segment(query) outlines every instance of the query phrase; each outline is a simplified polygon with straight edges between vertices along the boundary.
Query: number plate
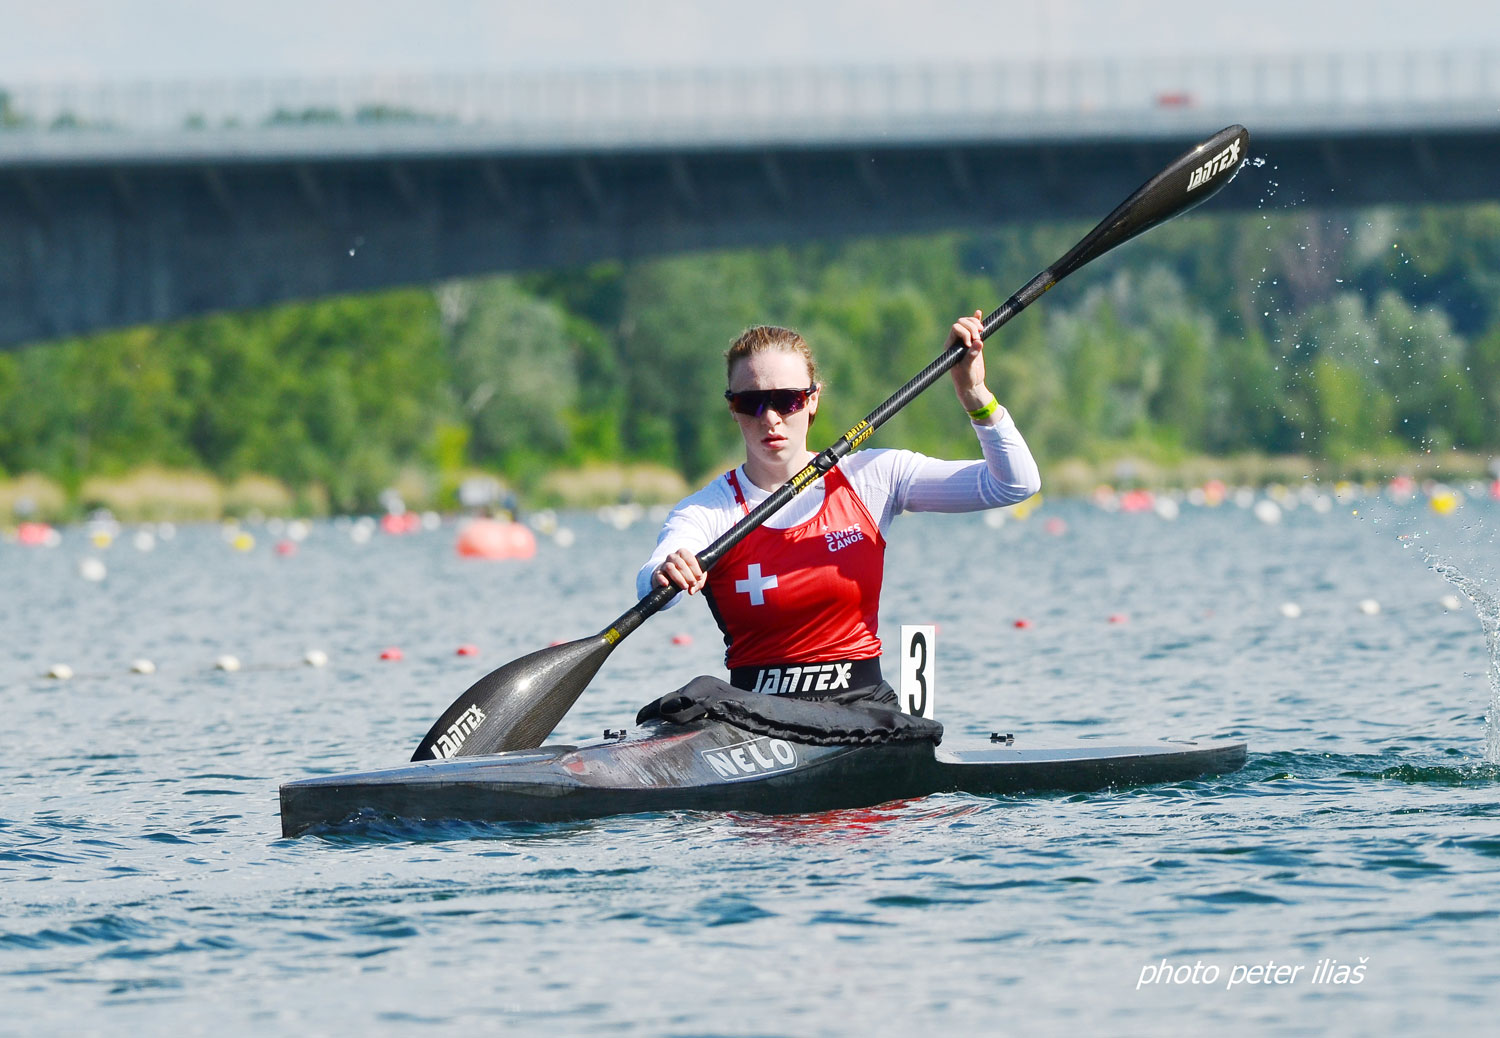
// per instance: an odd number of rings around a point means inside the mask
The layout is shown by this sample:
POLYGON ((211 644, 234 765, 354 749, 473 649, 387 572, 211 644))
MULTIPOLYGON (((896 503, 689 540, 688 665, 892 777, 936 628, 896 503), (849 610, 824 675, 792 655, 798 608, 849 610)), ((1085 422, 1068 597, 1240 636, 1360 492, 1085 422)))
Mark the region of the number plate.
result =
POLYGON ((902 710, 916 717, 935 718, 934 694, 935 690, 935 625, 903 625, 901 629, 902 663, 901 670, 900 703, 902 710))

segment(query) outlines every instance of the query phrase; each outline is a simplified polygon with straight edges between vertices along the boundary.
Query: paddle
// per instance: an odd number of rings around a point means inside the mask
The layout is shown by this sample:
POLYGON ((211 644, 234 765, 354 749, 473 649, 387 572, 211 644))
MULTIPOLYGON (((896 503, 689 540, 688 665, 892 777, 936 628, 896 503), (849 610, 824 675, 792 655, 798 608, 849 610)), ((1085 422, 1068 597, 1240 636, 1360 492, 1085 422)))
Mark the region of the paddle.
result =
MULTIPOLYGON (((505 665, 480 679, 445 711, 416 749, 413 760, 484 754, 539 746, 564 716, 617 645, 679 592, 675 586, 657 587, 599 633, 591 637, 542 649, 505 665)), ((1122 243, 1207 199, 1231 180, 1246 157, 1249 134, 1245 128, 1233 124, 1185 153, 1136 191, 1056 263, 1039 274, 984 319, 982 335, 986 338, 1069 274, 1122 243)), ((958 362, 966 348, 956 343, 802 469, 698 556, 705 571, 792 498, 831 470, 840 460, 958 362)))

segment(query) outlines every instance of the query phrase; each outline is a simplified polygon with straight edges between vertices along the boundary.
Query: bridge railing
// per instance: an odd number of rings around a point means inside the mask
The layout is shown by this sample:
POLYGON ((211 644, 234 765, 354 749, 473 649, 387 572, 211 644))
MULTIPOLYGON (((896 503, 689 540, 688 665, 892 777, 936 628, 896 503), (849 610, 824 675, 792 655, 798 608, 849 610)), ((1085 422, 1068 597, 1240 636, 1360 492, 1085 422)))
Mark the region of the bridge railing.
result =
POLYGON ((507 128, 521 135, 586 133, 606 127, 703 128, 716 136, 786 124, 810 125, 974 119, 1207 109, 1352 111, 1413 106, 1500 104, 1500 52, 1461 52, 1209 57, 1137 60, 1000 61, 979 65, 619 71, 201 81, 71 84, 0 84, 0 129, 104 128, 144 132, 358 122, 432 122, 507 128))

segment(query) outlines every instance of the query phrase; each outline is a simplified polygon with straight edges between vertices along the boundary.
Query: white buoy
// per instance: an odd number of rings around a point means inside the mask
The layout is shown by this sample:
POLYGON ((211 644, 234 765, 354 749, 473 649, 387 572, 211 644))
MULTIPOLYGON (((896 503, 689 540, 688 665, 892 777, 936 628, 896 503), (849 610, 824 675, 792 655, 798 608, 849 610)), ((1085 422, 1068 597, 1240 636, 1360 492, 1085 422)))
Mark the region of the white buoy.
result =
POLYGON ((59 664, 52 666, 45 675, 49 678, 59 680, 67 680, 72 678, 74 673, 71 667, 66 664, 59 664))
POLYGON ((1457 611, 1463 608, 1461 599, 1455 595, 1449 594, 1444 596, 1440 599, 1440 603, 1445 610, 1450 611, 1457 611))
POLYGON ((241 666, 241 662, 235 656, 226 654, 218 657, 215 661, 214 665, 215 669, 227 672, 234 672, 240 670, 241 666))
POLYGON ((424 511, 421 515, 421 525, 423 530, 429 532, 435 531, 441 528, 442 524, 442 517, 437 511, 424 511))
POLYGON ((1180 513, 1180 507, 1174 499, 1164 496, 1159 496, 1154 499, 1153 507, 1156 514, 1161 518, 1169 521, 1177 519, 1180 513))
POLYGON ((576 542, 576 536, 570 528, 566 527, 559 527, 553 536, 553 540, 559 547, 566 548, 573 546, 576 542))
POLYGON ((286 525, 286 537, 291 541, 298 543, 306 540, 311 531, 311 524, 303 519, 294 519, 286 525))
POLYGON ((1285 602, 1279 608, 1280 614, 1284 617, 1291 619, 1295 619, 1301 617, 1302 613, 1302 609, 1297 603, 1291 602, 1285 602))
POLYGON ((157 541, 155 534, 151 530, 142 528, 133 535, 132 543, 135 549, 140 552, 150 552, 156 547, 157 541))
POLYGON ((1255 503, 1253 510, 1254 517, 1266 525, 1276 525, 1282 520, 1282 508, 1275 502, 1269 499, 1261 499, 1255 503))
POLYGON ((313 649, 307 652, 304 657, 304 663, 309 666, 317 668, 325 666, 328 662, 328 657, 326 653, 321 650, 313 649))
POLYGON ((367 516, 363 516, 354 522, 349 531, 349 536, 354 544, 367 544, 372 538, 376 528, 374 520, 367 516))
POLYGON ((150 659, 137 659, 131 663, 131 671, 137 674, 148 675, 156 673, 156 665, 150 659))
POLYGON ((1005 513, 999 509, 988 509, 983 514, 983 520, 988 527, 992 529, 1000 529, 1005 523, 1007 518, 1005 513))
POLYGON ((91 582, 100 582, 107 578, 107 569, 103 561, 91 556, 80 560, 78 564, 79 575, 84 579, 91 582))
POLYGON ((1381 613, 1381 606, 1379 602, 1372 598, 1367 598, 1362 600, 1358 603, 1358 607, 1361 612, 1366 615, 1375 615, 1381 613))
POLYGON ((177 530, 173 523, 165 521, 157 524, 156 533, 157 538, 161 541, 169 541, 175 538, 177 530))

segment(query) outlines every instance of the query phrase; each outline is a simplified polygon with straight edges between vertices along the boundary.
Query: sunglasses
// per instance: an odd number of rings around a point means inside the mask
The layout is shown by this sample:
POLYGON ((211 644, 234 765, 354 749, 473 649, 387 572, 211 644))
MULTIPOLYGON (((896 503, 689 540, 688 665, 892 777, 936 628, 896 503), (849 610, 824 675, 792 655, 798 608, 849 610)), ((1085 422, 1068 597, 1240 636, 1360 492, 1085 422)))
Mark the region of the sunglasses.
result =
POLYGON ((736 391, 726 391, 724 395, 733 411, 743 415, 759 417, 769 408, 784 416, 800 411, 806 406, 811 395, 817 391, 818 386, 812 385, 805 389, 780 389, 736 391))

